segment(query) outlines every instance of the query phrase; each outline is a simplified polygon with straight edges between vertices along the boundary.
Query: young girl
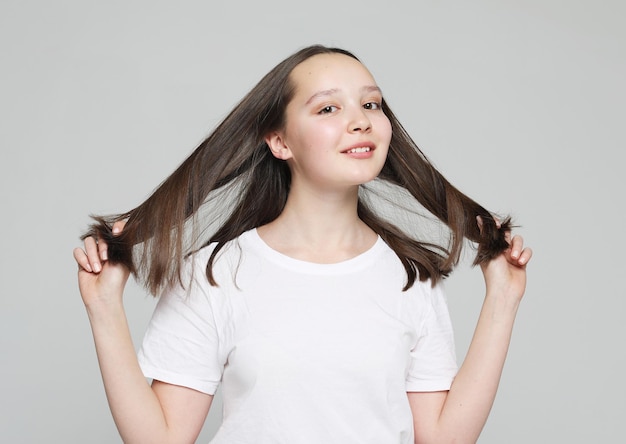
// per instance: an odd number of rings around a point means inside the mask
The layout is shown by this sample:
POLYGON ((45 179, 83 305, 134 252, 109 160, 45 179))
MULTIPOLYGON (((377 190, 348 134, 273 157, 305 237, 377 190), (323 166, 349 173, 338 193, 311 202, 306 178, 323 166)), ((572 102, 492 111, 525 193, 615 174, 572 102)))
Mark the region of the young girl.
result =
POLYGON ((74 254, 79 267, 79 287, 92 327, 98 358, 111 411, 124 443, 194 443, 208 413, 215 389, 222 384, 224 419, 212 443, 393 443, 476 442, 494 400, 517 310, 525 288, 526 266, 532 254, 519 236, 510 236, 510 221, 499 222, 489 212, 452 187, 426 159, 391 112, 370 72, 349 51, 313 45, 287 58, 263 78, 217 128, 143 204, 124 214, 99 218, 74 254), (461 367, 457 371, 451 326, 441 282, 457 263, 465 238, 478 244, 476 262, 480 264, 486 283, 486 296, 472 343, 461 367), (405 191, 449 228, 449 242, 441 246, 415 238, 385 219, 369 202, 367 189, 373 184, 384 184, 383 192, 405 191), (121 299, 129 273, 135 274, 160 298, 137 359, 131 340, 121 299), (207 216, 199 210, 232 201, 234 207, 207 216), (203 227, 216 223, 211 235, 205 239, 203 227))

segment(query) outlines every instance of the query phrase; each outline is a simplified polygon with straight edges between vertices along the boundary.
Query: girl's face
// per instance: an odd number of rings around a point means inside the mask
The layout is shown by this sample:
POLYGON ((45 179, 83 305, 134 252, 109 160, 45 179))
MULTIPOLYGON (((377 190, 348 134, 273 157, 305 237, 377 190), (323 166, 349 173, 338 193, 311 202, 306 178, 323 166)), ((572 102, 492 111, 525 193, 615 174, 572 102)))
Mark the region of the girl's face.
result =
POLYGON ((311 57, 300 64, 291 72, 290 79, 295 87, 295 94, 286 109, 286 123, 283 129, 269 135, 266 139, 275 157, 288 161, 292 174, 292 186, 303 184, 320 189, 331 189, 351 187, 365 183, 377 177, 385 162, 391 137, 391 124, 381 108, 382 94, 368 70, 357 60, 341 54, 322 54, 311 57))

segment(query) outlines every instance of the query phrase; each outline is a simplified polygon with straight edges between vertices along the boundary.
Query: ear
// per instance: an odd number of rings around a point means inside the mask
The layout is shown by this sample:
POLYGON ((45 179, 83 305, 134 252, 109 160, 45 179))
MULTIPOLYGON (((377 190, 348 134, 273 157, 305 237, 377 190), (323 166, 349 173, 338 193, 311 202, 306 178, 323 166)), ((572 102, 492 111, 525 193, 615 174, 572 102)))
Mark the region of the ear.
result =
POLYGON ((275 131, 270 133, 265 137, 265 141, 273 155, 278 159, 283 160, 287 160, 292 157, 292 153, 286 144, 284 139, 284 135, 279 131, 275 131))

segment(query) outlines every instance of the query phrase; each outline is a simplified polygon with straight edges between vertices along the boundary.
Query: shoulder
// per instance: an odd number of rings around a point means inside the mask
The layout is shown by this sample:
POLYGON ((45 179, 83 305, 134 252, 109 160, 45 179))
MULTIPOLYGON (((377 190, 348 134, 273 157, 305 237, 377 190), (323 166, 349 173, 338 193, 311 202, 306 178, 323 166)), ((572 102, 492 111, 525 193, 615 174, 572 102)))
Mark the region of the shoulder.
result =
POLYGON ((209 265, 212 276, 218 284, 212 288, 229 288, 234 285, 235 277, 247 258, 254 255, 256 249, 254 230, 250 230, 224 243, 212 242, 187 256, 181 269, 181 277, 186 281, 205 289, 211 287, 208 278, 209 265))
POLYGON ((206 268, 207 265, 211 257, 215 254, 213 261, 214 265, 221 261, 227 261, 233 257, 239 255, 244 247, 250 244, 250 239, 252 236, 252 231, 246 231, 239 236, 226 242, 221 245, 217 242, 212 242, 188 255, 186 259, 185 268, 206 268))

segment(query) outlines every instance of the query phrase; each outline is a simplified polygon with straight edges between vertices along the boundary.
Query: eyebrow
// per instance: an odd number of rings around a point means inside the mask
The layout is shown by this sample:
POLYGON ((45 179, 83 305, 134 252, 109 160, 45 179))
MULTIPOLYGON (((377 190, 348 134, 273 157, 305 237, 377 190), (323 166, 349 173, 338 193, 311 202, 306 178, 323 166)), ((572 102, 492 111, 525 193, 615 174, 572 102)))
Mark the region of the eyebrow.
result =
MULTIPOLYGON (((318 98, 333 95, 341 90, 337 88, 331 88, 333 89, 323 90, 315 93, 306 101, 305 105, 309 104, 313 101, 318 98)), ((374 85, 370 86, 365 86, 361 88, 361 92, 378 92, 382 94, 381 89, 377 86, 374 85)))

